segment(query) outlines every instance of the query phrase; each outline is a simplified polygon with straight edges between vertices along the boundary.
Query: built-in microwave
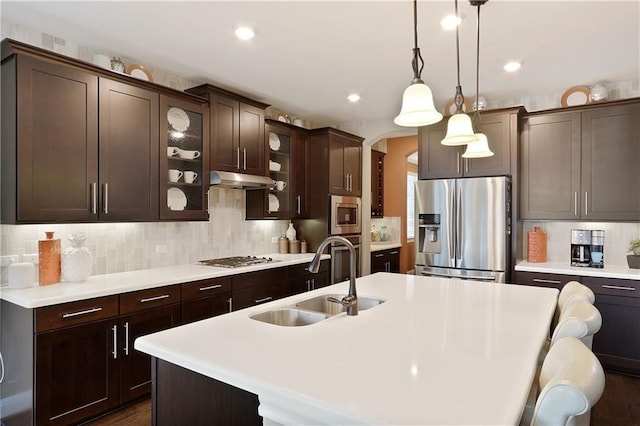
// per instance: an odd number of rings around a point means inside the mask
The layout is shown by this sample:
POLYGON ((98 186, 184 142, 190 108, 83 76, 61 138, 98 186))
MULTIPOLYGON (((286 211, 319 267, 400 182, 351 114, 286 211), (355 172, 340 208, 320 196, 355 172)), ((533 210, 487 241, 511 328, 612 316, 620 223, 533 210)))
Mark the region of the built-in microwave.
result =
POLYGON ((337 196, 333 195, 331 198, 331 226, 330 233, 334 235, 357 234, 361 233, 361 213, 361 200, 359 197, 347 196, 337 196))

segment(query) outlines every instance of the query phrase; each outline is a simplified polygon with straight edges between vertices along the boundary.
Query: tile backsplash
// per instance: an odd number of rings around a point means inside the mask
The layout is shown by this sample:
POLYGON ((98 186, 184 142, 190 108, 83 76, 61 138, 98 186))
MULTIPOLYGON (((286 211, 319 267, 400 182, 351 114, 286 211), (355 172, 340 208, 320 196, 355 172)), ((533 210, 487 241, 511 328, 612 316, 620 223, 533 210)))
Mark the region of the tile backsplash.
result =
POLYGON ((210 190, 210 221, 196 222, 121 223, 69 224, 0 225, 0 254, 5 255, 24 255, 38 252, 38 240, 45 239, 45 231, 55 231, 55 238, 61 239, 63 250, 71 244, 66 239, 72 232, 84 232, 87 237, 86 244, 94 255, 93 275, 193 263, 201 259, 237 255, 257 255, 277 252, 277 243, 271 243, 271 237, 282 236, 288 225, 288 221, 276 220, 244 221, 245 194, 243 190, 216 188, 210 190))
POLYGON ((523 234, 522 238, 523 244, 522 253, 525 260, 527 255, 527 233, 533 230, 534 226, 540 226, 542 230, 547 233, 547 261, 554 262, 570 263, 570 241, 572 229, 604 230, 604 253, 605 265, 627 266, 626 256, 629 243, 633 238, 640 238, 640 223, 597 222, 523 221, 523 234))

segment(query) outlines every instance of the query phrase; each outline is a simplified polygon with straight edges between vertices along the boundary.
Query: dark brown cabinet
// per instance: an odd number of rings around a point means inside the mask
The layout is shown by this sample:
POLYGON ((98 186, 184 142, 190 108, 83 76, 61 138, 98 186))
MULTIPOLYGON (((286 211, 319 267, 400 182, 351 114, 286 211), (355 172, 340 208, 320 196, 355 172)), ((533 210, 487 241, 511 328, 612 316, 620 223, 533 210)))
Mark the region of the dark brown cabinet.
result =
POLYGON ((247 273, 233 276, 232 281, 232 289, 233 311, 265 303, 285 297, 290 295, 286 278, 282 276, 283 270, 279 268, 247 273))
POLYGON ((462 156, 467 146, 446 146, 441 144, 441 140, 445 138, 448 119, 436 124, 419 128, 419 179, 431 179, 509 175, 515 173, 517 166, 516 155, 520 131, 519 127, 520 119, 524 108, 510 108, 481 112, 479 130, 487 136, 490 148, 494 155, 486 158, 466 159, 462 156))
POLYGON ((99 78, 99 126, 98 207, 99 211, 98 215, 101 220, 125 220, 148 221, 157 220, 159 216, 158 203, 159 190, 158 183, 159 137, 159 95, 155 92, 104 78, 99 78))
POLYGON ((98 77, 80 70, 22 55, 15 55, 2 64, 2 221, 20 223, 63 221, 91 221, 97 219, 98 145, 98 77))
POLYGON ((526 119, 522 140, 520 217, 524 219, 593 220, 636 220, 640 215, 640 172, 640 101, 631 100, 591 106, 582 109, 562 110, 530 114, 526 119))
POLYGON ((362 191, 361 182, 362 160, 362 140, 350 138, 334 132, 330 129, 329 132, 329 190, 332 195, 348 195, 361 196, 362 191))
POLYGON ((246 219, 254 219, 272 218, 287 219, 304 218, 308 216, 308 161, 310 161, 308 153, 308 136, 306 130, 289 124, 267 119, 265 123, 265 133, 269 163, 269 175, 277 183, 275 188, 268 190, 256 190, 246 191, 246 219))
POLYGON ((329 279, 330 260, 321 261, 318 273, 312 273, 307 270, 308 263, 288 267, 287 270, 286 275, 289 288, 288 295, 292 295, 317 289, 324 287, 330 284, 329 279))
POLYGON ((594 335, 593 344, 593 349, 605 368, 633 374, 640 374, 640 316, 640 286, 637 280, 632 280, 570 275, 527 272, 517 271, 517 283, 556 288, 560 290, 567 282, 575 280, 589 287, 595 294, 595 304, 602 316, 602 328, 594 335))
POLYGON ((225 277, 221 278, 204 280, 181 284, 182 300, 181 323, 184 324, 215 316, 230 312, 232 309, 232 277, 225 277))
POLYGON ((162 95, 160 99, 160 161, 159 166, 160 174, 159 197, 161 219, 187 220, 208 220, 209 156, 209 117, 208 105, 204 99, 200 102, 179 99, 162 95))
POLYGON ((371 154, 371 217, 384 217, 384 159, 385 153, 372 149, 371 154))
MULTIPOLYGON (((206 203, 203 189, 186 191, 188 207, 182 213, 167 214, 167 187, 160 188, 159 173, 165 183, 168 164, 163 163, 164 170, 159 170, 159 162, 166 160, 159 150, 162 144, 165 150, 170 136, 167 130, 167 109, 162 112, 162 142, 160 136, 160 99, 163 94, 163 108, 170 108, 172 103, 186 107, 197 130, 204 144, 209 119, 205 99, 110 71, 48 51, 7 39, 2 42, 2 124, 1 154, 4 162, 1 172, 2 223, 84 222, 107 221, 156 221, 160 219, 160 191, 163 191, 163 218, 188 220, 206 217, 206 203), (189 214, 197 209, 196 216, 189 214)), ((193 164, 202 170, 198 178, 207 178, 206 156, 193 164)), ((186 131, 187 138, 194 135, 186 131)))
POLYGON ((384 250, 374 251, 371 252, 371 273, 382 272, 387 272, 400 273, 400 248, 384 250))
POLYGON ((212 170, 236 172, 258 175, 265 175, 267 166, 264 133, 264 111, 267 105, 224 90, 211 85, 205 84, 186 90, 186 92, 204 97, 209 100, 210 118, 210 162, 212 170))

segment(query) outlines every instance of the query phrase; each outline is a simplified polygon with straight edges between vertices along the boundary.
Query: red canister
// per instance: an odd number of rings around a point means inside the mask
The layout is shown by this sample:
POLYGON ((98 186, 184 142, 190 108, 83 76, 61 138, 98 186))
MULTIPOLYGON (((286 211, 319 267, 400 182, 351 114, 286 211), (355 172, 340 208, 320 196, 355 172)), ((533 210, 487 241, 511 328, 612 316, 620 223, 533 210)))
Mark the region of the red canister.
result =
POLYGON ((540 227, 534 227, 533 231, 528 232, 527 257, 527 261, 533 263, 542 263, 546 262, 547 258, 547 234, 542 231, 540 227))
POLYGON ((38 243, 39 267, 39 285, 47 285, 61 282, 61 243, 60 239, 53 239, 54 232, 45 232, 46 236, 46 240, 39 240, 38 243))

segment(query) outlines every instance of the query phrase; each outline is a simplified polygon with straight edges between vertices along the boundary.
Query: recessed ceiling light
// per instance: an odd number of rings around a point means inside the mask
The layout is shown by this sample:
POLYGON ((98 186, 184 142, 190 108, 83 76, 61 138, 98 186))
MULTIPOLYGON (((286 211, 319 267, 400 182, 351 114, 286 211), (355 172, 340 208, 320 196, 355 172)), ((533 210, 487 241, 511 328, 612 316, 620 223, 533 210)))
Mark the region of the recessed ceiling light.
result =
POLYGON ((520 62, 512 61, 504 65, 503 69, 508 72, 514 72, 521 68, 521 64, 520 62))
POLYGON ((459 14, 458 18, 454 14, 450 14, 450 15, 445 16, 440 22, 441 27, 446 30, 454 30, 462 21, 464 17, 464 14, 459 14))
POLYGON ((351 102, 356 102, 360 100, 360 96, 359 95, 354 93, 355 94, 352 94, 348 95, 347 99, 351 102))
POLYGON ((235 31, 236 36, 240 39, 243 40, 249 40, 254 37, 255 33, 254 32, 251 28, 245 27, 238 27, 235 31))

